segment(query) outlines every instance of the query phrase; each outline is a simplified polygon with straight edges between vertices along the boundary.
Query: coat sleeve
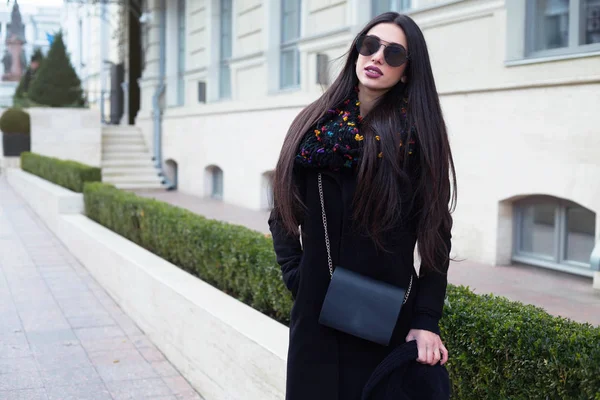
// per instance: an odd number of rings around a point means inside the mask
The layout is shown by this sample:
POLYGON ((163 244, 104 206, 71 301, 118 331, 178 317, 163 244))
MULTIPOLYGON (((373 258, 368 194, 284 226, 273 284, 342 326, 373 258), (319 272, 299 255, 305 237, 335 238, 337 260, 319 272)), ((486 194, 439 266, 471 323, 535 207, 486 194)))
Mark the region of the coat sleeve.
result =
POLYGON ((411 327, 413 329, 418 329, 427 330, 439 334, 439 322, 441 318, 445 299, 447 284, 447 273, 449 265, 449 254, 451 246, 451 231, 443 229, 440 233, 448 251, 443 259, 440 256, 436 266, 439 271, 425 268, 422 266, 419 274, 417 295, 414 308, 414 312, 411 327))
MULTIPOLYGON (((411 325, 411 329, 420 329, 429 331, 439 334, 439 322, 442 316, 447 286, 447 273, 449 266, 449 257, 451 249, 451 222, 448 226, 440 225, 439 232, 439 236, 445 245, 445 251, 436 254, 434 268, 421 264, 417 286, 417 291, 411 325)), ((423 210, 423 200, 418 196, 416 197, 413 212, 419 215, 423 210)), ((414 163, 410 173, 413 180, 418 176, 419 166, 414 163)), ((417 145, 414 152, 418 154, 419 148, 417 145)))
MULTIPOLYGON (((303 252, 299 236, 290 235, 282 224, 275 210, 272 209, 268 222, 273 241, 274 251, 276 255, 276 260, 281 269, 283 282, 295 298, 298 288, 299 265, 302 258, 303 252)), ((299 190, 301 198, 304 200, 305 185, 301 178, 295 174, 295 182, 299 190)), ((299 224, 302 225, 302 218, 299 218, 299 224)))

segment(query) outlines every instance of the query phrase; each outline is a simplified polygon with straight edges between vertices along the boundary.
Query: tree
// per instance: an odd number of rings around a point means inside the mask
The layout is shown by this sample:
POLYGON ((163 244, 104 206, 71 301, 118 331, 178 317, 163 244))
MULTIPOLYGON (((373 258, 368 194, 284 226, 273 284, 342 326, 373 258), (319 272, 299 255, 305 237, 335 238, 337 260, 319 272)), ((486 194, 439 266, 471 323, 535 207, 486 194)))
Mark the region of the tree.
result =
POLYGON ((83 92, 80 80, 70 61, 62 36, 62 30, 55 34, 54 39, 46 58, 37 71, 35 79, 31 83, 29 93, 29 98, 34 102, 42 106, 59 107, 80 107, 84 106, 83 92))
POLYGON ((44 58, 44 56, 40 48, 36 47, 33 54, 31 58, 31 62, 21 79, 15 93, 13 97, 13 102, 14 106, 21 107, 26 107, 30 105, 30 102, 28 98, 28 94, 31 83, 35 77, 38 70, 44 58))

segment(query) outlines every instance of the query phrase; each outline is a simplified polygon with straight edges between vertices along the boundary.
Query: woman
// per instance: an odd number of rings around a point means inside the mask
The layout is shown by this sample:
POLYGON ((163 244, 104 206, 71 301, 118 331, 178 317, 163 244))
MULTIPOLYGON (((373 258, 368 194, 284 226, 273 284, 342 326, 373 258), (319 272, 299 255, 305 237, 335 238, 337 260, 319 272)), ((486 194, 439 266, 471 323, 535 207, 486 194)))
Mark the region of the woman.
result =
POLYGON ((287 400, 360 399, 362 390, 372 373, 391 351, 407 341, 416 341, 419 365, 441 366, 447 362, 448 352, 439 336, 438 323, 441 317, 447 282, 452 221, 449 202, 455 203, 456 183, 451 152, 424 38, 418 26, 407 16, 389 12, 374 18, 354 39, 344 67, 337 79, 320 98, 300 112, 293 122, 285 139, 274 177, 274 209, 269 219, 275 251, 285 283, 295 300, 291 314, 286 396, 287 400), (333 263, 358 273, 405 289, 408 293, 387 346, 357 337, 321 324, 319 318, 331 279, 328 263, 329 254, 333 263), (421 264, 418 278, 413 267, 413 254, 417 240, 421 264), (329 252, 324 237, 328 232, 329 252))

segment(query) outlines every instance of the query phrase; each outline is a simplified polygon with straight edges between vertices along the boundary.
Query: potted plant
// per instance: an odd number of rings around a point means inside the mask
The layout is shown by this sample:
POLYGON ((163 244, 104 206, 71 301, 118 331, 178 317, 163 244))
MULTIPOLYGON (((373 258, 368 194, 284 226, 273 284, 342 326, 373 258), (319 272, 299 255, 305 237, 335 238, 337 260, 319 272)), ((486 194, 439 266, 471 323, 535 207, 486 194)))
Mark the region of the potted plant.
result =
POLYGON ((30 132, 30 117, 28 113, 21 109, 17 108, 8 108, 0 117, 0 131, 2 132, 3 150, 4 157, 13 156, 19 157, 22 152, 29 151, 31 147, 30 132))

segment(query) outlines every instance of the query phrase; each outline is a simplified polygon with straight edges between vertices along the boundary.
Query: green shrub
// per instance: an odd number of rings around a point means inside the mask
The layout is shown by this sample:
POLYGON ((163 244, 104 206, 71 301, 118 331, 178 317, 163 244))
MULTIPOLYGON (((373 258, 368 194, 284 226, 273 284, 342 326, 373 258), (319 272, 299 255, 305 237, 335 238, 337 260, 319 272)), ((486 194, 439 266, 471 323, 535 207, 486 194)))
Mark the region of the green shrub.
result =
POLYGON ((101 172, 100 168, 93 167, 73 161, 44 156, 29 152, 25 152, 21 154, 21 169, 76 192, 83 192, 84 182, 96 182, 101 181, 101 172))
POLYGON ((543 309, 491 295, 476 295, 466 288, 449 286, 441 327, 442 335, 450 354, 448 368, 452 381, 455 398, 463 400, 547 399, 600 400, 600 328, 549 315, 543 309))
POLYGON ((262 234, 243 227, 205 218, 186 210, 156 200, 139 197, 132 193, 122 191, 110 185, 101 183, 90 183, 85 185, 84 194, 86 215, 90 218, 227 293, 235 297, 258 310, 284 323, 288 322, 292 299, 280 278, 280 272, 272 247, 272 239, 262 234))
POLYGON ((7 108, 0 117, 0 130, 4 133, 11 133, 30 134, 30 115, 22 109, 16 108, 7 108))
POLYGON ((40 64, 44 59, 43 53, 39 47, 36 47, 31 58, 31 64, 27 68, 20 80, 14 95, 13 96, 13 105, 16 107, 24 107, 24 108, 37 106, 34 102, 29 99, 28 93, 31 83, 34 79, 40 64))
MULTIPOLYGON (((462 400, 589 399, 600 400, 600 328, 550 316, 541 309, 498 297, 476 295, 467 288, 449 285, 444 316, 441 322, 442 337, 451 354, 448 368, 453 384, 454 398, 462 400)), ((88 217, 220 289, 287 325, 292 304, 292 300, 281 280, 281 274, 276 261, 271 238, 243 227, 207 219, 191 212, 156 200, 143 198, 102 183, 87 183, 84 190, 85 208, 88 217)))
POLYGON ((43 106, 56 107, 83 107, 85 104, 81 82, 71 62, 64 43, 62 32, 55 33, 53 42, 46 57, 41 64, 36 74, 29 87, 28 98, 35 103, 43 106))

